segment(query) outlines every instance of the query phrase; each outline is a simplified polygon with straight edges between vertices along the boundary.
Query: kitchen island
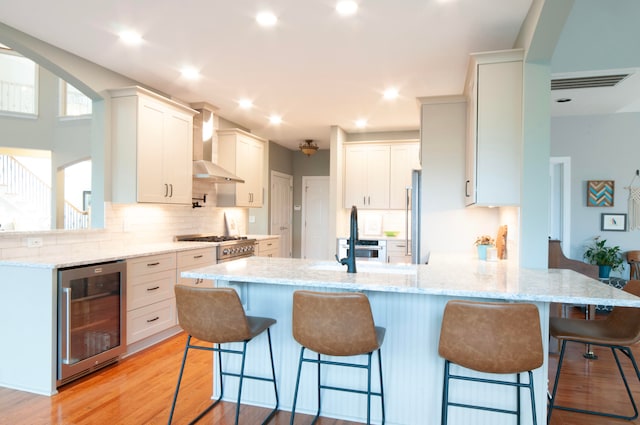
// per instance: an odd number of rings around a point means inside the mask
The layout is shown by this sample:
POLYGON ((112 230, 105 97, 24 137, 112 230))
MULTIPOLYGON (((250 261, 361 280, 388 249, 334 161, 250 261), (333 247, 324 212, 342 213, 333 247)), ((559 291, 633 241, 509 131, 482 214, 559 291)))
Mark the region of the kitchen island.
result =
MULTIPOLYGON (((291 337, 291 307, 293 291, 300 289, 323 291, 362 291, 369 296, 376 324, 387 329, 382 351, 387 424, 413 425, 439 422, 442 388, 443 362, 437 351, 440 326, 446 302, 454 298, 496 301, 531 302, 539 306, 545 351, 548 346, 549 303, 598 304, 640 307, 640 299, 570 270, 550 269, 524 269, 509 261, 487 262, 432 255, 428 265, 389 265, 357 262, 358 274, 348 274, 345 267, 337 263, 283 258, 250 258, 203 268, 182 273, 186 277, 209 279, 219 286, 228 286, 236 288, 249 315, 274 317, 278 322, 272 329, 272 334, 281 409, 291 409, 300 345, 291 337)), ((325 391, 321 415, 362 422, 366 416, 366 398, 358 395, 325 391)), ((508 408, 515 406, 515 392, 510 388, 492 388, 466 383, 452 388, 452 398, 474 402, 483 401, 508 408)), ((449 424, 511 424, 514 418, 508 415, 451 408, 449 418, 449 424)), ((315 372, 308 366, 303 369, 303 384, 296 411, 315 414, 315 372)), ((545 363, 534 372, 537 417, 541 423, 546 416, 546 400, 548 359, 545 353, 545 363)), ((323 377, 327 383, 338 384, 366 385, 366 376, 361 372, 325 367, 323 377)), ((243 403, 268 407, 272 401, 267 388, 261 383, 244 384, 243 403)), ((264 353, 267 338, 259 337, 251 348, 247 365, 255 374, 269 369, 264 353)), ((379 403, 375 399, 372 403, 372 419, 377 424, 380 419, 379 403)), ((530 404, 523 403, 523 423, 530 423, 530 404)), ((235 382, 227 379, 225 394, 235 394, 235 382)))

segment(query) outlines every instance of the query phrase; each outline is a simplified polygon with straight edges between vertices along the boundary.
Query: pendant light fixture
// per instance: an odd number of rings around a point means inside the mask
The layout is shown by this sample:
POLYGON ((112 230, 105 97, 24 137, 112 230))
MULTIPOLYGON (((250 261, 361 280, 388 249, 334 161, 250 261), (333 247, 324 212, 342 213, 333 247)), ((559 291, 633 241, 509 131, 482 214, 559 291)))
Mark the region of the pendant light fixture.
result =
POLYGON ((300 151, 304 154, 308 156, 310 156, 314 154, 318 151, 319 148, 317 144, 313 143, 313 139, 306 139, 305 142, 300 144, 299 147, 300 151))

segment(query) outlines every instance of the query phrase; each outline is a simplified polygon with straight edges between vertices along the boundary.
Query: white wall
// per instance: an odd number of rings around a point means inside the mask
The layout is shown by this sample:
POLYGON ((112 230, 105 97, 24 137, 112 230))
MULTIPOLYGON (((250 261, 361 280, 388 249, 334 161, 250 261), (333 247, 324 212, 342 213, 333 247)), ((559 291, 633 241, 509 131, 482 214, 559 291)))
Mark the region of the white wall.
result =
MULTIPOLYGON (((551 156, 571 156, 571 237, 570 258, 581 259, 586 245, 596 236, 600 235, 613 245, 619 245, 623 251, 640 249, 640 232, 616 232, 600 230, 601 213, 627 213, 629 192, 624 188, 630 183, 640 166, 640 113, 621 113, 617 114, 551 118, 551 156), (586 186, 588 180, 615 180, 614 207, 586 207, 586 186)), ((623 276, 628 278, 628 270, 624 270, 623 276)), ((633 185, 640 185, 639 179, 633 185)))

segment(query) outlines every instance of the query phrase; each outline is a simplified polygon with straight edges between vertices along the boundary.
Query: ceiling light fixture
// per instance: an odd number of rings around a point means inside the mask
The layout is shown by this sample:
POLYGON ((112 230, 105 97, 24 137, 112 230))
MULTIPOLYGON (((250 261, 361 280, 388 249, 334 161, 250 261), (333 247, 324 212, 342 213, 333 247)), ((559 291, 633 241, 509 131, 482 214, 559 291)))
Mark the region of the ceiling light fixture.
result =
POLYGON ((397 98, 399 95, 399 93, 397 89, 393 88, 389 88, 384 92, 383 97, 388 100, 392 100, 397 98))
POLYGON ((304 154, 308 156, 310 156, 314 154, 318 151, 319 148, 317 144, 313 143, 313 139, 306 139, 305 142, 300 144, 299 147, 300 151, 304 154))
POLYGON ((253 103, 252 100, 248 99, 242 99, 238 102, 241 109, 250 109, 253 107, 253 103))
POLYGON ((198 78, 199 78, 200 75, 198 70, 192 67, 186 67, 181 70, 181 72, 182 76, 190 80, 194 80, 198 78))
POLYGON ((340 0, 336 5, 336 11, 342 16, 348 16, 352 15, 356 13, 358 9, 358 5, 355 1, 351 0, 340 0))
POLYGON ((355 125, 359 128, 363 128, 367 126, 367 120, 365 119, 359 119, 355 121, 355 125))
POLYGON ((270 123, 276 125, 281 124, 282 120, 282 119, 280 116, 276 115, 272 115, 269 119, 270 123))
POLYGON ((138 33, 134 31, 128 30, 126 30, 119 33, 119 37, 121 41, 129 45, 137 45, 141 44, 143 40, 141 35, 138 33))
POLYGON ((265 11, 266 12, 261 12, 256 16, 256 20, 258 24, 264 27, 270 27, 275 26, 276 22, 277 24, 278 19, 273 13, 265 11))

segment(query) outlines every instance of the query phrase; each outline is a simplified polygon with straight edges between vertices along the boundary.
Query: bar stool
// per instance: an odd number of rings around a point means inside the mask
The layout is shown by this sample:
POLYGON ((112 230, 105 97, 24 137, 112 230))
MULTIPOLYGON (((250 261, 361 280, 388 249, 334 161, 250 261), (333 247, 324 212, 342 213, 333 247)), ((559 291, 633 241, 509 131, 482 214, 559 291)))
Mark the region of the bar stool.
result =
POLYGON ((313 425, 320 415, 321 389, 327 389, 367 395, 367 424, 370 424, 371 395, 379 396, 381 401, 382 425, 385 421, 384 396, 382 374, 381 347, 385 332, 384 328, 375 326, 368 298, 363 293, 330 293, 307 291, 296 291, 293 295, 293 305, 292 326, 294 339, 302 345, 300 355, 290 424, 293 425, 303 362, 317 363, 317 392, 318 410, 312 422, 313 425), (367 391, 362 390, 321 384, 321 365, 327 365, 359 368, 367 370, 367 391), (371 372, 372 352, 377 350, 380 385, 380 392, 373 392, 371 388, 371 372), (364 354, 368 355, 367 364, 322 360, 320 355, 333 356, 355 356, 364 354), (316 352, 318 358, 305 358, 304 354, 306 349, 316 352))
POLYGON ((512 414, 516 415, 520 424, 520 388, 528 388, 530 393, 533 424, 537 424, 532 370, 543 365, 543 349, 539 313, 536 305, 521 303, 504 303, 452 300, 447 303, 444 313, 438 349, 439 353, 445 360, 441 424, 447 424, 449 406, 512 414), (451 379, 517 387, 517 410, 509 410, 463 403, 451 402, 449 398, 449 383, 451 379), (516 382, 451 374, 450 369, 451 363, 476 371, 497 374, 516 374, 516 382), (528 383, 521 383, 520 373, 528 372, 528 383))
POLYGON ((223 376, 233 376, 239 378, 235 422, 238 425, 243 378, 272 382, 275 396, 275 407, 262 423, 267 424, 276 413, 279 404, 274 365, 270 332, 270 326, 276 323, 276 319, 246 316, 237 292, 232 288, 197 287, 182 285, 175 285, 176 303, 180 325, 188 335, 168 423, 171 424, 189 348, 217 352, 220 375, 220 396, 194 419, 190 424, 195 423, 220 402, 224 393, 223 376), (267 331, 272 378, 245 375, 244 371, 247 343, 260 334, 267 331), (242 356, 240 372, 236 373, 223 371, 221 353, 233 354, 242 356), (230 342, 243 342, 242 350, 222 349, 220 344, 230 342), (191 344, 192 337, 199 340, 215 344, 215 346, 207 346, 191 344))
MULTIPOLYGON (((630 420, 638 418, 638 410, 617 354, 616 350, 628 357, 634 368, 637 376, 640 381, 640 372, 630 346, 640 341, 640 308, 624 307, 614 307, 607 317, 602 320, 587 320, 550 317, 550 335, 562 341, 557 370, 553 388, 549 401, 548 416, 547 422, 550 421, 553 410, 557 409, 600 416, 630 420), (611 349, 624 384, 634 412, 634 416, 627 416, 615 414, 555 405, 555 400, 567 342, 575 342, 607 347, 611 349)), ((623 290, 640 297, 640 280, 629 280, 623 290)))

